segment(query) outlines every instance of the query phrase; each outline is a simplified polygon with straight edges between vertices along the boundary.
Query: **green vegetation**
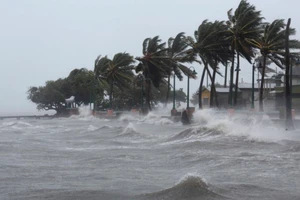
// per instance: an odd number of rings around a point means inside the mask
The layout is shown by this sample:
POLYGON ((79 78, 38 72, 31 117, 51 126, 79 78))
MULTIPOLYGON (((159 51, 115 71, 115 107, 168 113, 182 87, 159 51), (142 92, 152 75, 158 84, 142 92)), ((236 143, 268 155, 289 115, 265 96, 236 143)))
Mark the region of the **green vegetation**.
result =
MULTIPOLYGON (((276 20, 271 23, 265 22, 260 12, 255 7, 245 0, 241 0, 235 11, 231 8, 228 12, 228 19, 223 21, 212 21, 204 20, 195 31, 193 37, 187 36, 182 32, 177 34, 175 38, 171 37, 167 42, 162 42, 159 36, 145 39, 142 44, 142 55, 135 58, 127 53, 117 53, 111 58, 98 56, 95 62, 94 71, 83 69, 74 69, 67 78, 46 82, 45 86, 31 87, 28 91, 28 99, 37 104, 37 108, 47 110, 53 109, 60 113, 66 111, 65 99, 73 95, 77 106, 90 104, 94 103, 94 109, 123 109, 140 108, 147 112, 158 102, 167 103, 172 95, 171 90, 172 86, 170 82, 171 77, 182 80, 183 76, 196 77, 186 64, 193 64, 198 71, 202 70, 202 73, 198 73, 201 78, 198 91, 202 91, 205 74, 208 74, 211 84, 210 107, 218 107, 218 100, 215 85, 216 76, 222 76, 222 65, 226 69, 231 63, 230 72, 230 92, 228 104, 234 107, 237 103, 237 93, 233 94, 233 86, 237 92, 240 67, 240 58, 246 59, 250 63, 256 62, 256 66, 262 66, 262 75, 261 88, 264 84, 264 77, 268 62, 273 62, 281 68, 285 69, 286 59, 285 41, 287 34, 290 36, 295 34, 295 29, 289 28, 289 31, 284 31, 287 27, 283 19, 276 20), (235 85, 233 82, 235 77, 235 85)), ((288 44, 290 49, 300 49, 300 41, 290 38, 288 44)), ((177 101, 186 101, 186 97, 181 90, 175 88, 177 101)), ((199 108, 202 109, 201 92, 193 96, 194 101, 198 101, 199 108)), ((263 111, 263 89, 260 89, 260 110, 263 111)), ((299 58, 299 53, 291 52, 291 59, 299 58)))

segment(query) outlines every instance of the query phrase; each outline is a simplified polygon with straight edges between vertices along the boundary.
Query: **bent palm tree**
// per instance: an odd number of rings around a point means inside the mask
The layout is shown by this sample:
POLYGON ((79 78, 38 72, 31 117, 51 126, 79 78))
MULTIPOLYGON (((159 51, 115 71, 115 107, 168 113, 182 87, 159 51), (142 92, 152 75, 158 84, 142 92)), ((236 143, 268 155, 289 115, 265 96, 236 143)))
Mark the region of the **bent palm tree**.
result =
POLYGON ((160 84, 167 75, 170 70, 170 68, 167 63, 168 63, 169 58, 167 54, 168 49, 166 48, 165 47, 165 43, 162 43, 158 36, 153 37, 155 38, 146 38, 143 43, 143 56, 141 57, 136 57, 136 61, 137 60, 141 62, 136 66, 135 70, 138 74, 138 72, 142 72, 146 83, 146 100, 148 107, 149 110, 151 110, 150 100, 151 86, 153 83, 154 87, 158 88, 160 84))
MULTIPOLYGON (((245 0, 241 0, 241 1, 234 13, 233 16, 231 8, 228 12, 228 22, 227 20, 229 37, 228 38, 231 43, 232 55, 232 64, 230 72, 230 98, 232 98, 233 76, 234 65, 235 55, 236 54, 237 61, 236 72, 235 90, 234 101, 235 106, 237 102, 238 81, 239 77, 240 65, 240 56, 244 57, 250 64, 252 58, 254 55, 254 50, 247 40, 258 38, 261 32, 261 24, 263 17, 261 17, 261 12, 256 10, 255 6, 251 5, 245 0)), ((232 99, 228 101, 232 103, 232 99)))
MULTIPOLYGON (((261 55, 263 56, 262 69, 261 75, 262 74, 260 90, 259 99, 259 110, 263 113, 263 88, 266 68, 267 62, 267 57, 276 64, 276 65, 282 69, 284 68, 285 44, 285 29, 286 25, 283 19, 279 19, 274 21, 270 24, 265 24, 263 28, 264 28, 263 34, 259 37, 255 39, 248 39, 247 41, 256 48, 260 50, 261 55)), ((297 40, 289 40, 289 47, 292 49, 300 49, 300 42, 297 40)), ((289 34, 294 36, 295 32, 295 29, 290 29, 289 34)))
POLYGON ((132 70, 134 69, 134 60, 132 56, 131 56, 127 53, 118 53, 116 54, 115 54, 112 60, 108 58, 107 57, 107 56, 100 58, 96 63, 95 61, 95 66, 94 71, 97 78, 105 79, 108 84, 109 84, 110 90, 109 95, 110 109, 112 109, 112 103, 113 89, 114 85, 121 89, 124 87, 129 87, 129 85, 134 75, 132 70))
POLYGON ((231 53, 229 44, 227 39, 226 33, 227 25, 222 21, 209 22, 205 19, 194 33, 195 40, 191 37, 187 37, 187 43, 192 47, 191 51, 199 55, 204 66, 200 82, 199 89, 199 108, 202 109, 202 90, 205 73, 206 71, 210 77, 212 81, 212 91, 215 90, 213 78, 208 68, 209 66, 213 69, 213 73, 218 73, 217 68, 218 63, 225 64, 230 58, 231 53))
POLYGON ((168 83, 167 100, 168 102, 168 97, 170 86, 170 79, 171 71, 175 72, 174 73, 174 77, 175 79, 175 74, 180 81, 183 79, 182 73, 187 76, 189 76, 193 78, 197 77, 193 74, 192 70, 185 66, 184 63, 191 63, 195 61, 196 61, 196 54, 191 53, 190 50, 186 49, 190 46, 186 43, 186 37, 185 37, 183 32, 182 32, 178 34, 177 34, 175 38, 169 38, 168 43, 168 52, 169 60, 167 61, 169 66, 170 66, 168 76, 168 83))

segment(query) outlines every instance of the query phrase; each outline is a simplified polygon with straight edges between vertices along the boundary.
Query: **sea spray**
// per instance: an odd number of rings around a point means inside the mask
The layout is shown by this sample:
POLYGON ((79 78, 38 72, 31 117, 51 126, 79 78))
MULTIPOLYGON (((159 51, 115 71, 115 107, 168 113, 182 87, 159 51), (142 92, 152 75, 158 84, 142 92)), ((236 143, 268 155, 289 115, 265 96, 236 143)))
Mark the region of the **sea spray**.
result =
POLYGON ((197 172, 190 172, 181 177, 179 181, 176 184, 176 185, 181 184, 187 182, 191 180, 192 181, 198 182, 202 187, 208 188, 208 183, 206 179, 202 177, 202 175, 197 172))
POLYGON ((288 139, 292 139, 291 133, 288 134, 285 132, 283 127, 279 127, 266 115, 256 115, 250 112, 248 113, 238 113, 234 116, 230 117, 226 112, 219 111, 212 109, 203 109, 195 112, 194 116, 195 126, 203 126, 216 131, 221 131, 230 136, 241 136, 246 137, 251 140, 263 141, 268 142, 273 142, 288 139))
POLYGON ((128 124, 124 129, 122 133, 119 135, 129 134, 135 132, 136 133, 137 132, 135 126, 134 127, 133 123, 129 122, 131 123, 128 123, 128 124))
POLYGON ((94 131, 98 129, 98 128, 92 125, 89 125, 87 129, 89 131, 94 131))

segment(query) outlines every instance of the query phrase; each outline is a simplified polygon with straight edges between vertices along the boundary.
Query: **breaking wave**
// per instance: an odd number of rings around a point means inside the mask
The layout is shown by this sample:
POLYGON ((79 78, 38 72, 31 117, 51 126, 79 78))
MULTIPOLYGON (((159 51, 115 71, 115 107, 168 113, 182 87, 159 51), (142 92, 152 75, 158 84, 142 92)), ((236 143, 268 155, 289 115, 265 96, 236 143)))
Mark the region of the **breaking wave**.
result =
POLYGON ((1 127, 1 128, 5 127, 9 127, 20 128, 33 127, 33 125, 27 122, 19 121, 15 122, 4 122, 1 127))
POLYGON ((177 133, 167 140, 169 141, 182 140, 186 139, 199 137, 214 136, 222 134, 222 131, 221 131, 214 129, 209 128, 204 126, 202 127, 198 126, 200 127, 189 128, 185 130, 180 132, 181 133, 177 133))
POLYGON ((211 109, 197 111, 194 115, 194 120, 196 125, 200 127, 206 127, 206 129, 210 130, 217 133, 222 133, 225 135, 230 136, 247 138, 248 140, 252 140, 262 142, 276 142, 284 140, 300 140, 299 134, 292 131, 285 131, 284 127, 280 127, 267 116, 259 115, 258 116, 247 114, 238 114, 233 117, 229 117, 227 113, 218 111, 211 109))
POLYGON ((151 112, 150 113, 138 121, 141 123, 152 124, 157 125, 161 125, 172 124, 175 123, 171 120, 165 117, 160 116, 162 115, 157 115, 151 112))
POLYGON ((121 133, 116 136, 119 137, 130 137, 128 138, 140 136, 142 135, 138 132, 137 131, 134 125, 132 125, 134 124, 130 122, 129 124, 128 122, 128 124, 121 133))
POLYGON ((184 176, 176 185, 168 189, 163 190, 161 191, 148 194, 140 195, 138 199, 143 200, 161 199, 168 200, 175 200, 196 199, 225 199, 225 197, 214 192, 208 185, 201 177, 190 174, 184 176))

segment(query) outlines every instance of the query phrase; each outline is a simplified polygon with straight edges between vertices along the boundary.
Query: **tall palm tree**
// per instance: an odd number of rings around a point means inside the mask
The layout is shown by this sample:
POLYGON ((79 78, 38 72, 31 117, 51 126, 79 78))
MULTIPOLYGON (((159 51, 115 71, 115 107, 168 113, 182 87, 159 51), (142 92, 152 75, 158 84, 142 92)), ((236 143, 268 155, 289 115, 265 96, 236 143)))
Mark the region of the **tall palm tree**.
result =
MULTIPOLYGON (((202 90, 205 73, 207 72, 210 77, 212 81, 212 91, 215 90, 214 83, 213 78, 209 70, 209 65, 213 69, 213 73, 218 73, 218 64, 220 63, 225 64, 230 58, 231 53, 229 43, 226 39, 227 37, 226 32, 227 28, 226 24, 222 21, 208 22, 208 20, 204 20, 197 29, 194 33, 195 40, 191 37, 187 37, 187 43, 192 47, 191 51, 198 54, 204 66, 201 77, 199 88, 199 108, 202 109, 202 90)), ((215 91, 211 94, 217 93, 215 91)))
POLYGON ((110 109, 112 109, 112 105, 113 87, 116 86, 121 89, 124 87, 129 87, 129 85, 134 75, 132 70, 134 69, 134 62, 135 62, 133 57, 127 53, 118 53, 114 55, 113 59, 110 59, 106 56, 99 59, 95 62, 95 66, 94 70, 96 78, 101 78, 107 80, 105 81, 109 84, 110 90, 109 95, 110 109))
POLYGON ((144 80, 146 84, 146 100, 148 107, 149 110, 151 110, 150 99, 151 87, 152 85, 157 88, 159 88, 160 83, 164 80, 163 79, 167 77, 169 72, 171 71, 169 66, 168 63, 169 59, 168 54, 168 50, 169 49, 165 48, 165 43, 162 43, 158 36, 156 36, 152 38, 146 38, 143 42, 143 56, 139 57, 136 57, 136 61, 137 60, 141 62, 136 66, 135 70, 138 74, 138 72, 142 72, 143 74, 144 80))
POLYGON ((238 85, 240 66, 240 56, 244 57, 250 64, 252 59, 254 56, 254 50, 248 42, 248 40, 252 39, 256 39, 260 35, 261 31, 261 24, 263 17, 261 17, 261 12, 256 10, 255 6, 251 5, 245 0, 241 0, 241 1, 233 15, 231 8, 228 12, 228 22, 227 20, 229 37, 228 38, 231 43, 232 55, 232 64, 230 72, 230 98, 232 98, 233 75, 235 55, 237 60, 236 73, 235 90, 234 101, 234 105, 238 104, 237 103, 237 97, 238 85))
MULTIPOLYGON (((279 67, 283 69, 284 67, 285 45, 285 29, 286 25, 283 19, 276 19, 272 23, 263 25, 264 31, 258 38, 248 39, 247 40, 249 43, 259 50, 263 58, 262 65, 262 72, 261 83, 259 97, 259 110, 263 112, 263 88, 264 82, 267 63, 267 59, 269 59, 275 63, 279 67)), ((289 47, 292 49, 300 49, 300 42, 297 40, 289 40, 289 47)), ((290 29, 289 34, 294 36, 295 32, 295 29, 290 29)))
POLYGON ((189 46, 186 42, 186 37, 185 37, 183 32, 177 34, 175 38, 170 37, 168 41, 168 53, 169 59, 167 62, 170 67, 167 72, 168 72, 168 82, 167 101, 168 103, 168 99, 170 87, 170 76, 172 71, 173 71, 177 78, 181 81, 183 78, 182 73, 187 76, 194 78, 196 78, 192 71, 189 67, 185 66, 184 63, 191 63, 195 61, 196 61, 196 54, 192 53, 191 52, 188 48, 189 46))

